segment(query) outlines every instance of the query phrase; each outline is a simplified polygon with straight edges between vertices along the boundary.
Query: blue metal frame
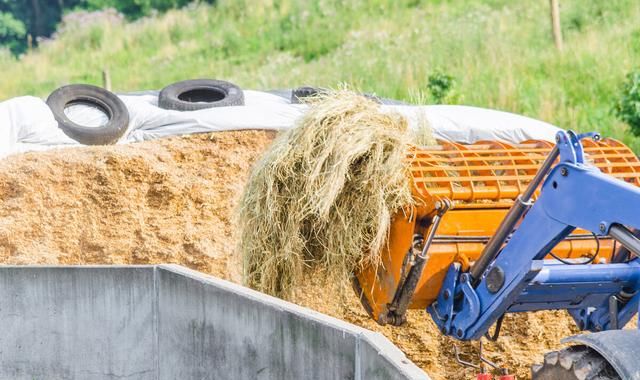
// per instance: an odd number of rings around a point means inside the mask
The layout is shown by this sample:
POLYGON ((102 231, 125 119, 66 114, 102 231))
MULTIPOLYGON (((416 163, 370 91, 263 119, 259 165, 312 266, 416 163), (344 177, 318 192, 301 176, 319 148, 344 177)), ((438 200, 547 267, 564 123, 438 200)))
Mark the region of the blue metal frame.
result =
POLYGON ((640 188, 602 173, 592 165, 585 164, 580 138, 598 136, 594 134, 577 135, 570 131, 560 131, 557 136, 560 161, 550 172, 542 187, 539 198, 529 210, 507 243, 484 273, 478 285, 473 288, 470 274, 461 272, 460 265, 454 264, 450 267, 436 302, 427 309, 443 333, 462 340, 480 339, 504 313, 557 309, 567 309, 580 329, 599 331, 609 329, 609 297, 618 294, 623 290, 628 293, 638 292, 618 311, 618 327, 623 326, 637 313, 640 297, 640 261, 635 259, 625 263, 606 264, 568 265, 556 261, 544 259, 551 250, 577 227, 590 231, 600 236, 607 235, 611 225, 617 223, 632 227, 640 227, 640 188), (487 274, 497 266, 504 274, 504 284, 494 293, 487 286, 487 274))

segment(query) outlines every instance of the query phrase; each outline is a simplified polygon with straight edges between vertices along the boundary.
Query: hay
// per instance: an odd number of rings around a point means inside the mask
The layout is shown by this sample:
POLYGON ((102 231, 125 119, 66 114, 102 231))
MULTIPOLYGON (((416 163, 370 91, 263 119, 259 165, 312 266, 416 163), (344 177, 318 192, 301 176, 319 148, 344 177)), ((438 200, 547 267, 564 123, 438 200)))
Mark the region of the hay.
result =
POLYGON ((378 104, 352 92, 343 90, 333 93, 322 94, 313 100, 308 111, 296 127, 280 135, 254 169, 241 199, 239 211, 240 247, 243 258, 244 281, 248 285, 263 292, 286 297, 294 284, 302 280, 306 267, 323 268, 327 274, 346 280, 355 268, 370 263, 379 264, 379 252, 385 243, 393 213, 413 202, 403 161, 406 157, 408 144, 407 121, 399 115, 382 112, 378 104))
POLYGON ((417 109, 416 123, 415 127, 411 131, 411 138, 412 142, 418 146, 426 147, 429 146, 434 146, 438 145, 433 133, 433 129, 429 120, 427 116, 426 111, 422 109, 417 109))

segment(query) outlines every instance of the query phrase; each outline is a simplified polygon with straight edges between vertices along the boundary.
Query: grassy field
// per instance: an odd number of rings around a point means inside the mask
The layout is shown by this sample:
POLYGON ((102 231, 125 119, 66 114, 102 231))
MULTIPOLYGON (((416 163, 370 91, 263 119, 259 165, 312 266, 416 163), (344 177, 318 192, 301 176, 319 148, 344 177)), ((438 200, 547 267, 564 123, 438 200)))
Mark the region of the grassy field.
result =
POLYGON ((503 0, 430 0, 316 0, 220 0, 216 6, 195 5, 181 10, 127 24, 104 24, 81 28, 68 28, 57 40, 47 43, 19 59, 0 53, 0 99, 27 94, 45 96, 59 85, 70 83, 101 84, 101 70, 107 66, 111 74, 114 90, 125 91, 159 88, 176 80, 207 77, 231 80, 246 88, 266 89, 310 85, 334 86, 346 82, 362 90, 385 96, 423 103, 433 102, 427 90, 428 76, 437 73, 445 73, 455 78, 454 92, 447 102, 481 106, 516 112, 551 122, 567 129, 598 130, 609 136, 620 138, 640 153, 640 139, 632 137, 611 112, 618 88, 626 73, 640 64, 640 2, 633 0, 560 0, 566 50, 559 54, 552 43, 547 1, 503 0))

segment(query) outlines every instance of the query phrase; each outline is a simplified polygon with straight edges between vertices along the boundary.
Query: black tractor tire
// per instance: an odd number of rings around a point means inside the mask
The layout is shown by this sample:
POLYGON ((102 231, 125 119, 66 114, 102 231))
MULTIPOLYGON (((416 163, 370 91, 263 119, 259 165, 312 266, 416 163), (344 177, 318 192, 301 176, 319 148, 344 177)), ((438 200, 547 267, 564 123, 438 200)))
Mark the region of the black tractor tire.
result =
POLYGON ((219 80, 207 79, 197 79, 195 80, 187 80, 175 83, 168 86, 161 90, 158 101, 160 107, 167 110, 192 111, 217 107, 238 106, 244 106, 244 95, 242 89, 233 83, 219 80))
POLYGON ((49 95, 46 102, 59 126, 66 135, 84 145, 109 145, 115 143, 127 130, 129 123, 129 115, 128 110, 120 98, 113 93, 96 86, 81 84, 73 84, 58 88, 49 95), (108 116, 108 123, 98 127, 83 126, 72 121, 65 115, 65 108, 75 104, 85 104, 98 108, 108 116))
POLYGON ((532 366, 532 380, 621 380, 621 378, 612 366, 598 353, 589 347, 580 345, 581 346, 572 346, 562 350, 550 352, 545 355, 543 363, 532 366))

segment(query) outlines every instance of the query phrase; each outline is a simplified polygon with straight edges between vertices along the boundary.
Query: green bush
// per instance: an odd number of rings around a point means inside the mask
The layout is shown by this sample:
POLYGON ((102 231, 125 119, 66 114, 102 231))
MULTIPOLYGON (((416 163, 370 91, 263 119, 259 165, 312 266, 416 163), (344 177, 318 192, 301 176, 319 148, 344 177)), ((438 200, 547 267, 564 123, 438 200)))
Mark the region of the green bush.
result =
POLYGON ((454 77, 445 73, 440 72, 436 72, 436 73, 429 75, 427 79, 427 88, 429 91, 434 102, 434 103, 439 104, 445 103, 449 97, 455 85, 455 81, 454 77))
POLYGON ((640 136, 640 70, 636 70, 628 74, 625 81, 622 85, 619 99, 617 101, 614 107, 614 112, 618 118, 629 125, 632 133, 637 136, 640 136))

